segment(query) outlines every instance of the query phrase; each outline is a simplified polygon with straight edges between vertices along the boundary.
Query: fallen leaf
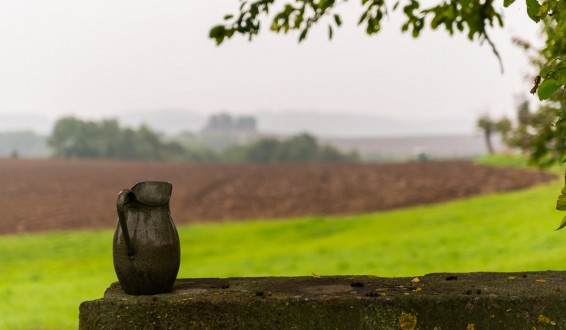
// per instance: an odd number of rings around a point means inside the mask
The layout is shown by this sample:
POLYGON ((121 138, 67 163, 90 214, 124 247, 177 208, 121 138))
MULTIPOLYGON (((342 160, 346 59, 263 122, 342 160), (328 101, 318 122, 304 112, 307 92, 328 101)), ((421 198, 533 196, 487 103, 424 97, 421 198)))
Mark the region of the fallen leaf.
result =
POLYGON ((312 277, 315 278, 321 278, 321 276, 313 272, 312 273, 312 277))
POLYGON ((414 314, 408 313, 402 312, 402 313, 399 319, 399 328, 402 330, 413 330, 416 328, 417 322, 417 318, 414 314))
POLYGON ((538 317, 538 322, 544 324, 551 324, 552 322, 549 317, 545 316, 541 314, 538 317))

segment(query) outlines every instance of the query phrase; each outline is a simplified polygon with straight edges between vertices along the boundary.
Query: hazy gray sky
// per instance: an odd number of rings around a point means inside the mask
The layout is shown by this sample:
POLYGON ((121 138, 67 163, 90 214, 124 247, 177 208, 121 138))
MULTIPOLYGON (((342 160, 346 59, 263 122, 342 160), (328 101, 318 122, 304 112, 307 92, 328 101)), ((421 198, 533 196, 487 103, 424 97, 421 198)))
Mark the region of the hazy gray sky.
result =
POLYGON ((505 74, 501 76, 498 63, 487 44, 470 43, 462 34, 451 38, 443 31, 427 32, 418 40, 400 33, 400 17, 385 19, 383 33, 369 38, 356 23, 361 10, 357 0, 340 7, 345 25, 335 32, 334 40, 328 42, 326 25, 318 25, 305 43, 298 45, 296 34, 284 36, 265 33, 250 44, 245 38, 237 37, 218 47, 207 37, 209 28, 220 21, 224 15, 237 10, 239 2, 235 0, 110 1, 106 0, 88 1, 69 0, 35 1, 0 1, 0 115, 18 113, 37 114, 52 118, 70 114, 86 117, 104 117, 149 110, 172 109, 209 113, 226 110, 238 113, 252 113, 286 111, 343 112, 403 118, 454 119, 471 122, 481 113, 513 114, 516 94, 528 92, 529 86, 522 78, 529 68, 523 54, 510 43, 513 34, 535 38, 537 27, 527 17, 524 8, 517 4, 505 11, 507 27, 490 32, 504 60, 505 74))

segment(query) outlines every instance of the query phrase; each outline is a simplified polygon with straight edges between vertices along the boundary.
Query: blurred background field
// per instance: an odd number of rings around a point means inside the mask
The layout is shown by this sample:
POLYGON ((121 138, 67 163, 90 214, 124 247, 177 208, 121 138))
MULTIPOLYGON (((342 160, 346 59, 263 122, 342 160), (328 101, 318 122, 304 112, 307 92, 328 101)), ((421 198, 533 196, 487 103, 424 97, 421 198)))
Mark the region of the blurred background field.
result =
MULTIPOLYGON (((179 277, 297 276, 349 274, 366 274, 378 276, 414 276, 432 272, 517 271, 563 269, 566 261, 563 249, 566 237, 555 230, 560 216, 554 209, 554 200, 561 187, 558 181, 520 191, 486 195, 445 203, 351 216, 316 216, 272 221, 268 219, 244 222, 181 225, 179 231, 182 247, 182 259, 179 277)), ((76 328, 79 302, 101 297, 105 288, 116 279, 113 269, 111 253, 112 230, 57 232, 0 236, 1 267, 0 272, 0 329, 49 329, 76 328)), ((491 163, 517 163, 516 158, 483 159, 491 163)))

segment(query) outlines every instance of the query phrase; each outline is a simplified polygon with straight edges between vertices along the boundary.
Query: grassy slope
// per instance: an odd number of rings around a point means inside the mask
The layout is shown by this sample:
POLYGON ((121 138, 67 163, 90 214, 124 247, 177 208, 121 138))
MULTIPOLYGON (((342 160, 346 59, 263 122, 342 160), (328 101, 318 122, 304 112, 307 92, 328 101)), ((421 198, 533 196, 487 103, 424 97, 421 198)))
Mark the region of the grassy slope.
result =
MULTIPOLYGON (((481 164, 498 166, 515 167, 524 167, 524 168, 528 167, 528 159, 524 156, 520 154, 510 154, 504 155, 496 154, 490 155, 488 154, 476 159, 476 162, 481 164)), ((555 169, 559 172, 561 170, 555 169)))
MULTIPOLYGON (((179 228, 183 254, 179 277, 204 277, 290 275, 371 274, 381 276, 410 276, 433 272, 510 271, 566 269, 566 256, 563 252, 566 241, 565 233, 553 231, 560 219, 561 214, 554 210, 554 200, 561 187, 560 182, 523 191, 480 197, 438 205, 349 217, 315 217, 286 221, 196 225, 179 228)), ((78 304, 84 300, 99 298, 109 283, 116 280, 112 266, 111 247, 112 231, 98 231, 0 237, 0 328, 77 328, 78 304)))

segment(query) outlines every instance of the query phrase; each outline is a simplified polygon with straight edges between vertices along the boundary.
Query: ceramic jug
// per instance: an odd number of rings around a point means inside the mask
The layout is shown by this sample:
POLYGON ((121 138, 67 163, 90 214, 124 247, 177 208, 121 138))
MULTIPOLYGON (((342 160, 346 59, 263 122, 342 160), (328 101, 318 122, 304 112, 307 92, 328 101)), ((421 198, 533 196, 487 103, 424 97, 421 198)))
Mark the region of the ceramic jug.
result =
POLYGON ((117 201, 118 221, 113 241, 113 253, 114 267, 122 289, 128 294, 135 295, 146 295, 170 292, 176 279, 180 263, 180 244, 178 234, 170 214, 169 204, 172 188, 171 182, 163 182, 149 181, 136 184, 133 188, 124 190, 119 193, 117 201))

